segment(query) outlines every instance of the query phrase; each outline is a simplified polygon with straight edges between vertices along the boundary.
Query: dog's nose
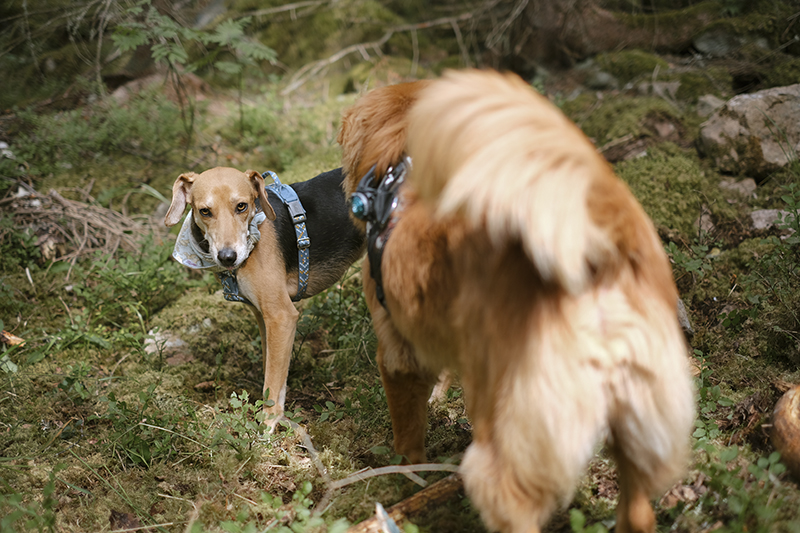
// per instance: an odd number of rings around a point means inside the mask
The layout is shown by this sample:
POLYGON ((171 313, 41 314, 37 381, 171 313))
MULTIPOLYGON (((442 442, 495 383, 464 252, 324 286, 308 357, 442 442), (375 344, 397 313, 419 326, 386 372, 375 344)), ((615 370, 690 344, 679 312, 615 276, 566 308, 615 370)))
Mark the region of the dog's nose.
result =
POLYGON ((218 260, 221 265, 227 267, 233 266, 235 264, 237 257, 237 253, 233 249, 225 248, 218 252, 218 260))

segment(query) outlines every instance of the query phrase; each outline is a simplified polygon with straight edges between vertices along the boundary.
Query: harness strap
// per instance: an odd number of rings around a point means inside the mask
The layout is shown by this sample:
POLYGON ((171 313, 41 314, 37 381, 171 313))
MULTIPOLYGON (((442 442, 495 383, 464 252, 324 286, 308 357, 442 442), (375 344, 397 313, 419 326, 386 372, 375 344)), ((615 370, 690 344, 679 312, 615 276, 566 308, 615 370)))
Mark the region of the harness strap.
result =
POLYGON ((265 187, 277 195, 287 208, 294 225, 297 242, 298 254, 298 288, 297 295, 291 300, 298 301, 304 298, 309 279, 310 239, 307 232, 306 221, 306 212, 294 189, 280 181, 277 175, 271 171, 265 171, 261 176, 266 180, 268 176, 272 178, 273 182, 265 187))
POLYGON ((388 240, 394 225, 392 217, 400 204, 398 193, 407 173, 411 166, 411 159, 405 155, 396 166, 388 168, 384 176, 379 179, 376 175, 374 165, 361 179, 355 193, 351 194, 350 203, 351 211, 354 216, 366 222, 367 230, 367 254, 370 265, 370 274, 376 284, 376 296, 383 307, 387 309, 382 277, 382 259, 385 245, 388 240))
POLYGON ((223 288, 223 295, 225 300, 235 302, 244 303, 249 305, 253 305, 248 299, 240 295, 238 282, 236 274, 237 273, 226 270, 215 272, 216 276, 223 288))

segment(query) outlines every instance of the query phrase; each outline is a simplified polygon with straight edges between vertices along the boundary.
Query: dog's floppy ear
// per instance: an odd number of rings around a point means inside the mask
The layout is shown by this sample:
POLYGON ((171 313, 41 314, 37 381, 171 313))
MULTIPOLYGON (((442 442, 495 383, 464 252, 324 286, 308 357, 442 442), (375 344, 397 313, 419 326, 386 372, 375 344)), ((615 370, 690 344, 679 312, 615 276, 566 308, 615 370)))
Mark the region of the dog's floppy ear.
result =
POLYGON ((191 187, 197 175, 193 171, 179 175, 173 185, 172 203, 165 217, 165 226, 170 227, 178 223, 183 215, 186 206, 189 201, 191 187))
POLYGON ((250 179, 260 203, 262 209, 268 219, 272 221, 276 219, 276 215, 268 200, 265 188, 264 180, 262 176, 259 172, 252 170, 245 171, 246 176, 250 179))

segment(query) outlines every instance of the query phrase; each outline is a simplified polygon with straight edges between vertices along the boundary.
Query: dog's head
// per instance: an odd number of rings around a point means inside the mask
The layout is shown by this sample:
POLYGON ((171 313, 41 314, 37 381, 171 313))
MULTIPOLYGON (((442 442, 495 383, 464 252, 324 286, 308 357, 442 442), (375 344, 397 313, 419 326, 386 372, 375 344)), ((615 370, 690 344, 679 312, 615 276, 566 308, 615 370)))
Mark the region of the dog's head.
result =
POLYGON ((169 227, 175 225, 181 220, 186 206, 191 205, 193 221, 208 243, 210 253, 219 266, 231 269, 238 268, 247 257, 249 251, 248 244, 249 226, 257 211, 257 199, 268 219, 275 220, 275 214, 267 199, 262 176, 257 171, 249 170, 242 172, 234 168, 218 167, 199 174, 192 172, 181 174, 174 183, 172 202, 165 218, 165 225, 169 227))
POLYGON ((341 127, 336 140, 342 147, 342 165, 346 176, 344 184, 345 191, 348 196, 355 191, 361 179, 374 164, 376 176, 383 176, 389 167, 397 164, 406 150, 406 144, 408 124, 408 111, 416 101, 418 92, 428 85, 431 81, 415 81, 374 89, 363 96, 351 107, 343 113, 341 127))

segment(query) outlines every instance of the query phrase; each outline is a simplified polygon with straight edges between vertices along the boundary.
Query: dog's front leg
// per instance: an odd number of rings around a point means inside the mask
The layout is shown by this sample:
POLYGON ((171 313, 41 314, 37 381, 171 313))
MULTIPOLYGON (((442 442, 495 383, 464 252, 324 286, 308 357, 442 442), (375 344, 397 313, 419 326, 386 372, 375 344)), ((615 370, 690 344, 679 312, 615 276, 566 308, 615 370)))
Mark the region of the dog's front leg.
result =
POLYGON ((287 298, 288 304, 279 310, 271 309, 266 313, 262 313, 256 306, 251 308, 259 326, 261 338, 264 378, 263 391, 263 397, 268 401, 264 408, 266 416, 265 423, 272 432, 283 416, 286 393, 286 384, 289 366, 299 313, 287 298))

